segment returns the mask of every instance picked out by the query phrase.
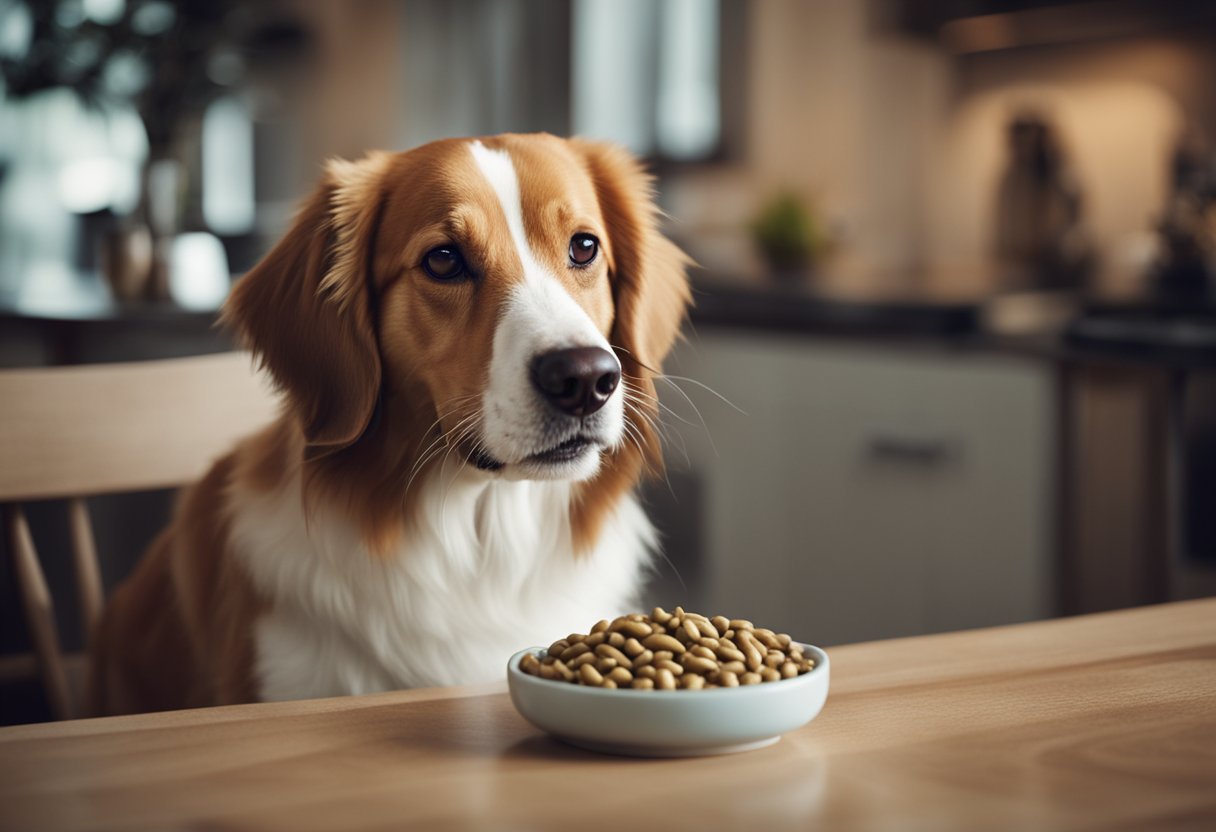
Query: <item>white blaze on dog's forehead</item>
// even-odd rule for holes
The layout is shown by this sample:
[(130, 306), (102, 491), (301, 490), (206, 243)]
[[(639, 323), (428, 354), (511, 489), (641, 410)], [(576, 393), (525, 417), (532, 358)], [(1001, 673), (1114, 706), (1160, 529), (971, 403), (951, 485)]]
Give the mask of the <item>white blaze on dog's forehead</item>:
[(506, 151), (488, 149), (479, 141), (473, 141), (470, 148), (477, 165), (494, 190), (505, 216), (509, 230), (527, 276), (540, 273), (542, 269), (535, 259), (527, 239), (523, 222), (522, 201), (518, 179), (513, 163)]
[(537, 334), (547, 335), (546, 343), (536, 345), (551, 348), (566, 346), (599, 346), (609, 350), (608, 343), (587, 314), (574, 300), (551, 272), (542, 266), (534, 255), (524, 227), (522, 200), (518, 177), (510, 155), (504, 150), (491, 150), (478, 141), (472, 141), (470, 149), (479, 169), (496, 194), (523, 269), (524, 282), (513, 291), (507, 314), (514, 312), (534, 323), (543, 324)]

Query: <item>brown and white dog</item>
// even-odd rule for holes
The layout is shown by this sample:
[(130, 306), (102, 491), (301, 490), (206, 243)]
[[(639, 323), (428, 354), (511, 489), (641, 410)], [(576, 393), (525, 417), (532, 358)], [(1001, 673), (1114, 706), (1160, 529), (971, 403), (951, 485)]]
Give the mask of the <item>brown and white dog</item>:
[(661, 467), (654, 374), (675, 340), (689, 297), (685, 256), (659, 233), (650, 179), (628, 154), (612, 146), (542, 135), (506, 135), (478, 140), (444, 140), (406, 152), (333, 163), (287, 235), (235, 288), (224, 312), (282, 389), (285, 405), (279, 421), (240, 444), (183, 495), (172, 523), (109, 603), (93, 644), (93, 702), (98, 713), (120, 713), (252, 701), (329, 696), (499, 678), (510, 653), (631, 609), (655, 542), (653, 530), (631, 493), (640, 477)]

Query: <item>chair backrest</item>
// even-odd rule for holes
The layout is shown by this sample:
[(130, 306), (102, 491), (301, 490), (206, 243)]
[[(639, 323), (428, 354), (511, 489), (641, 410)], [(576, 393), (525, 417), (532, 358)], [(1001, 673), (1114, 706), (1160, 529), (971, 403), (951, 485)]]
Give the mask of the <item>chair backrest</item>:
[(73, 698), (55, 624), (53, 605), (20, 500), (67, 498), (78, 598), (87, 638), (103, 604), (99, 565), (84, 496), (177, 486), (196, 479), (240, 437), (269, 422), (276, 414), (278, 399), (265, 375), (256, 371), (248, 353), (227, 353), (202, 357), (119, 364), (0, 371), (0, 502), (5, 504), (4, 520), (14, 561), (14, 571), (34, 646), (34, 660), (54, 716), (65, 719), (73, 714)]
[(236, 439), (272, 419), (277, 401), (264, 375), (255, 372), (249, 354), (235, 352), (191, 358), (132, 363), (0, 371), (0, 502), (81, 496), (175, 486), (196, 479), (218, 455), (227, 450)]

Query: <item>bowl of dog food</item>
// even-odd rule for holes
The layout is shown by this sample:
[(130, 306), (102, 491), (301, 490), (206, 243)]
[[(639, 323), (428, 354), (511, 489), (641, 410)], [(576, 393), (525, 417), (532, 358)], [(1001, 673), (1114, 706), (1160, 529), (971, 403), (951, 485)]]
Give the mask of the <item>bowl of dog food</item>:
[(587, 634), (573, 633), (546, 647), (531, 647), (514, 654), (508, 665), (508, 685), (512, 702), (523, 717), (542, 730), (567, 743), (600, 752), (638, 756), (675, 757), (733, 753), (772, 745), (785, 733), (805, 725), (821, 711), (828, 694), (830, 667), (826, 652), (745, 620), (687, 612), (678, 606), (671, 612), (656, 607), (650, 614), (636, 613), (598, 622)]

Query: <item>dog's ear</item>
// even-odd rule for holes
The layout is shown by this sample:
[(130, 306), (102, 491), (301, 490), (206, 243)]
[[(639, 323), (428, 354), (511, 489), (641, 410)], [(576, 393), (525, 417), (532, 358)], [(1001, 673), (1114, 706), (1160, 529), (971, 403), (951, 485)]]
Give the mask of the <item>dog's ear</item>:
[(222, 315), (265, 366), (286, 395), (291, 412), (297, 415), (312, 454), (323, 454), (349, 446), (361, 436), (372, 417), (380, 392), (381, 366), (369, 291), (372, 250), (382, 202), (382, 182), (390, 156), (376, 153), (358, 162), (330, 161), (320, 186), (304, 205), (285, 237), (235, 286)]
[[(653, 379), (678, 336), (690, 299), (687, 270), (693, 261), (659, 232), (660, 212), (654, 200), (653, 179), (629, 152), (615, 145), (576, 139), (571, 142), (583, 157), (594, 182), (607, 232), (606, 248), (616, 314), (609, 342), (618, 348), (622, 367), (631, 382), (653, 397), (655, 393)], [(647, 420), (634, 420), (644, 429), (646, 462), (652, 471), (662, 467), (658, 438), (647, 427)]]

